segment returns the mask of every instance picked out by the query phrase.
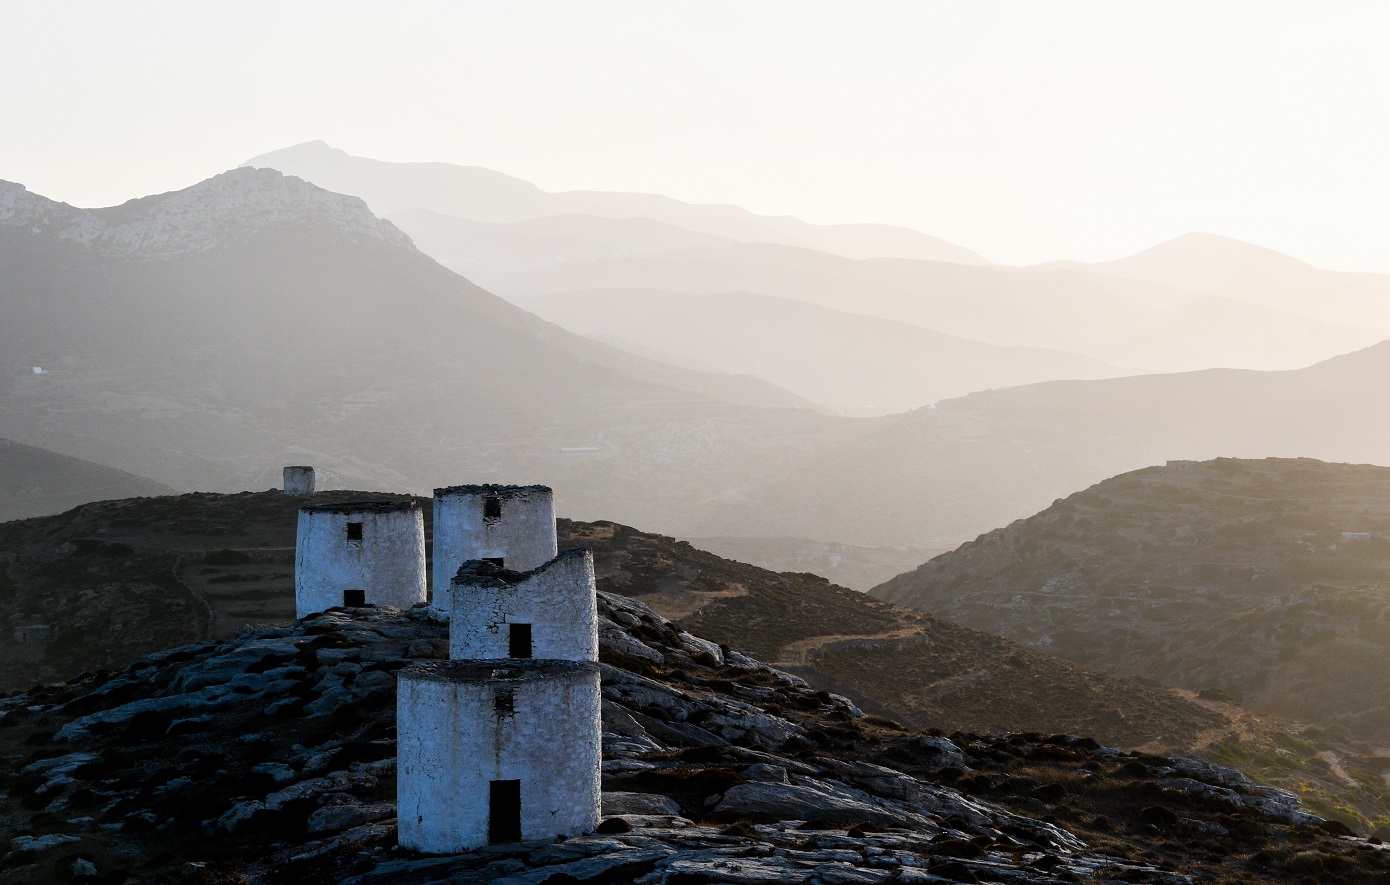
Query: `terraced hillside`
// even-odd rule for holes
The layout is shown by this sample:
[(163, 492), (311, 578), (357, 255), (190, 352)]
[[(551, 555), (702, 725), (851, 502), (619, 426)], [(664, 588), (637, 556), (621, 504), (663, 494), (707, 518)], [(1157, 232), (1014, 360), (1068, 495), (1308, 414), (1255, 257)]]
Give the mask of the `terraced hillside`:
[[(915, 611), (875, 600), (808, 574), (780, 574), (715, 556), (678, 541), (611, 523), (558, 522), (561, 545), (593, 548), (601, 590), (635, 597), (714, 640), (783, 665), (824, 688), (852, 692), (876, 712), (924, 727), (1084, 732), (1122, 746), (1187, 747), (1203, 734), (1220, 731), (1225, 716), (1163, 690), (1111, 677)], [(297, 508), (306, 500), (270, 491), (232, 495), (198, 494), (88, 504), (63, 515), (0, 525), (0, 548), (13, 604), (0, 611), (0, 636), (11, 637), (33, 623), (51, 626), (51, 640), (40, 646), (12, 641), (3, 648), (15, 664), (0, 674), (0, 687), (15, 689), (118, 665), (134, 656), (190, 642), (231, 637), (240, 630), (289, 623), (294, 618), (293, 551)], [(316, 494), (315, 502), (390, 497), (353, 492)], [(428, 527), (431, 507), (422, 499)]]
[(1390, 488), (1390, 468), (1299, 459), (1219, 460), (1175, 463), (1121, 475), (1056, 502), (1041, 513), (985, 535), (873, 590), (874, 597), (916, 607), (1112, 673), (1150, 678), (1168, 685), (1229, 694), (1253, 709), (1345, 727), (1378, 738), (1390, 722)]

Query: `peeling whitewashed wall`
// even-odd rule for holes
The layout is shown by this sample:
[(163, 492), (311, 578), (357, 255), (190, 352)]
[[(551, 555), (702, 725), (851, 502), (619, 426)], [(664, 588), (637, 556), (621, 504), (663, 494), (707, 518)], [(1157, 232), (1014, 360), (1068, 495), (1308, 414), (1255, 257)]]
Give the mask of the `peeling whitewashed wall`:
[[(417, 504), (368, 504), (318, 505), (299, 509), (295, 577), (297, 618), (344, 604), (344, 591), (356, 589), (364, 590), (365, 604), (405, 609), (426, 601), (426, 574), (423, 513)], [(348, 523), (361, 523), (361, 540), (348, 540)]]
[[(452, 579), (463, 561), (502, 557), (504, 567), (517, 571), (527, 571), (538, 567), (554, 558), (558, 551), (552, 490), (546, 486), (462, 485), (434, 490), (432, 574), (436, 604), (442, 603)], [(485, 500), (491, 496), (500, 502), (500, 517), (485, 517)]]
[(519, 573), (472, 561), (449, 584), (450, 652), (451, 659), (489, 659), (509, 657), (509, 624), (531, 624), (533, 658), (579, 661), (598, 660), (596, 590), (592, 554), (587, 550), (569, 549), (533, 572)]

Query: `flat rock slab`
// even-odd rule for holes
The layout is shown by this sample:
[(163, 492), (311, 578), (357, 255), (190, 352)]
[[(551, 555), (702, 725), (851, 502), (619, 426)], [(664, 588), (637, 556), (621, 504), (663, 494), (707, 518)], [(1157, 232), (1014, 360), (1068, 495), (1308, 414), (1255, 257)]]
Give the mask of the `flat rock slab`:
[(682, 813), (679, 804), (671, 798), (661, 794), (617, 791), (605, 791), (602, 795), (602, 812), (605, 816), (620, 815), (643, 815), (678, 816)]

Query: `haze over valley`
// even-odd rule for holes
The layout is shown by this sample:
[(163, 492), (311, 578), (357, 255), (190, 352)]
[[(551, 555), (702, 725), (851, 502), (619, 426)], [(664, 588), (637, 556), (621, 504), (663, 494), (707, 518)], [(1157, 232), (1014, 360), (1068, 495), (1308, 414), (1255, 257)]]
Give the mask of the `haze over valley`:
[(6, 10), (0, 187), (0, 871), (34, 885), (481, 885), (945, 882), (1390, 885), (1390, 221), (1383, 109), (1390, 106), (1390, 7), (1366, 3), (1241, 5), (978, 2), (552, 3), (301, 3), (236, 11), (136, 1)]

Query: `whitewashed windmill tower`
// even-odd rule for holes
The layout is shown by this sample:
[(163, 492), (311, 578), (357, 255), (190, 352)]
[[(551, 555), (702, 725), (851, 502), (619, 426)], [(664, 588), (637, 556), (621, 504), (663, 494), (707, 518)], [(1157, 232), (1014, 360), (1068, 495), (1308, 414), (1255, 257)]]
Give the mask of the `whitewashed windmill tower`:
[[(401, 672), (398, 681), (398, 830), (401, 846), (431, 853), (456, 853), (492, 843), (573, 836), (593, 831), (600, 819), (600, 690), (597, 660), (597, 615), (592, 554), (571, 550), (557, 556), (551, 489), (540, 486), (458, 486), (436, 491), (434, 568), (437, 607), (442, 601), (450, 612), (450, 660), (419, 664)], [(456, 572), (439, 584), (443, 567)]]
[(485, 560), (514, 571), (529, 571), (556, 557), (557, 547), (553, 493), (549, 487), (538, 485), (523, 486), (488, 484), (455, 486), (434, 489), (432, 579), (437, 605), (447, 593), (450, 582), (462, 564), (470, 560)]
[(301, 506), (298, 515), (295, 574), (296, 616), (300, 618), (335, 607), (385, 606), (406, 609), (426, 601), (426, 575), (423, 512), (415, 500), (396, 500)]

